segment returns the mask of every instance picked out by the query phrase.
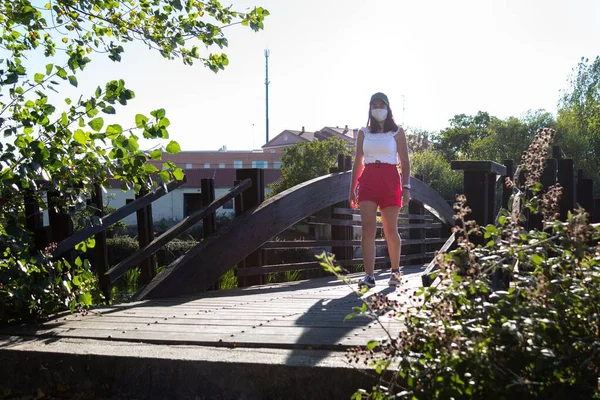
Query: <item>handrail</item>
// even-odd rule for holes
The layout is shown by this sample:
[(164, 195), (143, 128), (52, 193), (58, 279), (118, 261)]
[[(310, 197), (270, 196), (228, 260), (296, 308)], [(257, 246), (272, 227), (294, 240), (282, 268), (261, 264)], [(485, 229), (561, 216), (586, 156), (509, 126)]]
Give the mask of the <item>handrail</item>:
[(122, 219), (150, 204), (159, 198), (169, 193), (182, 185), (186, 182), (185, 176), (183, 180), (176, 181), (172, 181), (168, 184), (159, 188), (154, 192), (145, 195), (120, 208), (114, 212), (102, 218), (100, 225), (91, 226), (80, 230), (74, 233), (70, 236), (59, 243), (56, 249), (52, 254), (53, 257), (57, 257), (71, 249), (79, 243), (106, 229)]
[(166, 244), (204, 218), (232, 199), (252, 186), (252, 181), (249, 179), (245, 179), (222, 196), (212, 202), (208, 205), (188, 216), (161, 235), (146, 246), (122, 261), (104, 274), (110, 277), (111, 283), (124, 274), (134, 266), (155, 253)]
[[(431, 275), (436, 264), (436, 259), (434, 258), (428, 265), (421, 276), (423, 286), (427, 287), (431, 285), (432, 281)], [(447, 252), (454, 244), (456, 240), (456, 234), (452, 233), (438, 252), (441, 253)]]
[[(347, 200), (351, 182), (351, 171), (346, 171), (319, 177), (290, 188), (270, 198), (248, 213), (237, 218), (217, 236), (213, 235), (195, 246), (164, 269), (146, 286), (137, 293), (135, 299), (140, 300), (152, 298), (162, 298), (194, 293), (210, 288), (224, 273), (278, 234), (291, 226), (325, 208)], [(432, 214), (448, 225), (454, 225), (453, 210), (438, 193), (414, 177), (411, 182), (414, 187), (413, 198), (429, 209), (435, 207), (440, 211)]]

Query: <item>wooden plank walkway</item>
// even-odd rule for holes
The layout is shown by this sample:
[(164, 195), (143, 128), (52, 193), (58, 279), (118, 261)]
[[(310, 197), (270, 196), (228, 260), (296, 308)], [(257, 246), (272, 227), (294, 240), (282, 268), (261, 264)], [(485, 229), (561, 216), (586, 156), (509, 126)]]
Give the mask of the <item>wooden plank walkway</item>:
[[(86, 314), (61, 314), (42, 324), (17, 326), (0, 328), (0, 335), (43, 340), (50, 338), (68, 338), (170, 345), (195, 345), (217, 347), (341, 350), (358, 345), (364, 345), (371, 339), (384, 336), (384, 330), (373, 320), (364, 316), (344, 320), (354, 307), (360, 306), (361, 302), (348, 286), (332, 277), (306, 281), (267, 285), (242, 289), (208, 292), (196, 296), (135, 302), (108, 307), (100, 307)], [(378, 285), (367, 293), (367, 297), (376, 292), (388, 293), (393, 298), (401, 293), (388, 285), (389, 272), (377, 272)], [(405, 287), (419, 287), (423, 266), (405, 267)], [(393, 332), (398, 332), (402, 325), (396, 320), (385, 318), (386, 327)], [(361, 274), (349, 276), (357, 283)]]

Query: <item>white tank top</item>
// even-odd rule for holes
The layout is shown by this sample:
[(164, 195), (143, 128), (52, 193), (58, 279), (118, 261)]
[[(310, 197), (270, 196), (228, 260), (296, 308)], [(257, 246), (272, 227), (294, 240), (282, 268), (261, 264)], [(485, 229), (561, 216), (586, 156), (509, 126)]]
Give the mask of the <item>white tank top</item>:
[(398, 165), (397, 145), (395, 137), (399, 131), (394, 132), (392, 131), (384, 133), (370, 133), (368, 127), (364, 127), (360, 129), (364, 132), (363, 150), (364, 156), (364, 163), (367, 164), (378, 162)]

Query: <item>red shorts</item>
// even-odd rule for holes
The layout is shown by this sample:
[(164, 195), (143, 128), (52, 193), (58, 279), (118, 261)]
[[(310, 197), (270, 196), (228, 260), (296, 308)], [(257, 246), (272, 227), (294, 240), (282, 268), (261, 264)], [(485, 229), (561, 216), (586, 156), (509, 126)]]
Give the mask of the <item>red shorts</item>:
[(396, 165), (384, 163), (368, 163), (365, 167), (358, 181), (358, 199), (359, 203), (363, 201), (370, 201), (374, 202), (382, 209), (392, 206), (402, 207), (402, 200), (401, 196), (402, 190), (400, 175)]

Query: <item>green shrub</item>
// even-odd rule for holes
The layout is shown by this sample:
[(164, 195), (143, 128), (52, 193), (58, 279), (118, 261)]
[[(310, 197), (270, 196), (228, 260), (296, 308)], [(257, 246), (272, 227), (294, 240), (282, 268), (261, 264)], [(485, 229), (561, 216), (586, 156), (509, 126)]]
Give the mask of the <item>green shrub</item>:
[[(137, 251), (139, 248), (138, 240), (127, 236), (118, 236), (118, 237), (107, 239), (108, 257), (109, 266), (114, 266)], [(189, 240), (187, 241), (176, 239), (174, 239), (162, 248), (156, 253), (157, 264), (162, 266), (171, 264), (175, 260), (196, 245), (198, 242)]]
[(424, 182), (437, 191), (446, 199), (453, 199), (457, 192), (458, 194), (462, 185), (462, 175), (458, 172), (452, 170), (449, 163), (443, 156), (432, 149), (428, 149), (411, 154), (411, 170), (413, 175), (422, 175)]
[[(435, 257), (439, 272), (432, 286), (407, 294), (397, 302), (386, 301), (385, 296), (374, 295), (363, 307), (364, 312), (375, 317), (393, 311), (405, 323), (403, 332), (391, 332), (386, 340), (375, 340), (348, 353), (349, 361), (370, 364), (381, 374), (381, 380), (371, 391), (359, 390), (353, 398), (461, 399), (465, 398), (490, 399), (582, 399), (599, 398), (600, 354), (600, 226), (589, 224), (588, 215), (578, 209), (563, 222), (555, 219), (560, 187), (552, 187), (543, 193), (539, 180), (547, 148), (553, 136), (553, 130), (543, 130), (538, 133), (525, 157), (526, 181), (515, 186), (513, 208), (503, 211), (497, 224), (480, 228), (472, 221), (465, 222), (465, 216), (469, 213), (464, 196), (460, 196), (456, 205), (458, 249)], [(523, 226), (524, 210), (543, 214), (544, 231), (526, 230)], [(496, 276), (510, 274), (514, 277), (509, 287), (498, 290)], [(335, 270), (330, 259), (325, 261), (329, 269)], [(473, 241), (483, 241), (476, 247)]]
[[(8, 323), (20, 321), (42, 319), (48, 315), (57, 311), (67, 309), (74, 311), (102, 301), (102, 297), (97, 286), (97, 278), (91, 271), (89, 262), (78, 257), (71, 263), (64, 260), (53, 261), (50, 254), (54, 247), (50, 247), (35, 258), (35, 264), (29, 259), (22, 259), (13, 255), (7, 247), (0, 259), (0, 323)], [(89, 240), (86, 247), (93, 247), (93, 240)]]

